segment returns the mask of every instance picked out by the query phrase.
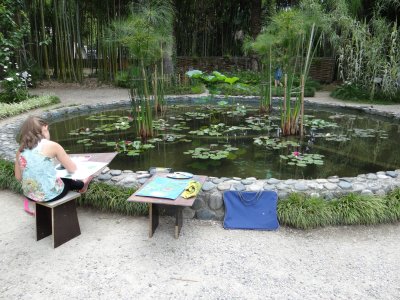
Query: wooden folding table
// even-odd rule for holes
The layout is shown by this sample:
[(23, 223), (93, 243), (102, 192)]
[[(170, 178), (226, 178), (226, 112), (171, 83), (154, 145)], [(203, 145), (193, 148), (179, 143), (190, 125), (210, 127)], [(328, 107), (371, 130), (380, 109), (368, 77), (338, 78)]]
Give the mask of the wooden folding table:
[[(180, 196), (174, 200), (161, 198), (141, 196), (134, 195), (137, 193), (147, 184), (153, 180), (158, 177), (165, 177), (169, 174), (155, 174), (144, 186), (128, 198), (128, 201), (135, 202), (144, 203), (148, 203), (149, 207), (149, 237), (152, 237), (159, 223), (159, 215), (160, 207), (164, 205), (170, 206), (174, 208), (175, 222), (175, 238), (178, 238), (182, 227), (183, 220), (183, 216), (182, 212), (184, 207), (191, 207), (197, 197), (193, 197), (186, 199)], [(208, 176), (195, 175), (191, 179), (200, 182), (201, 186), (206, 180)]]

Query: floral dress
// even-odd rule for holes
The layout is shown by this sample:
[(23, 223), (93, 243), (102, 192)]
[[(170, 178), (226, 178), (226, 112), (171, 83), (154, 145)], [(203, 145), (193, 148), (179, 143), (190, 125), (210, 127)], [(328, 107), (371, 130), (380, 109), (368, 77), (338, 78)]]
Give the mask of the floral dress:
[(46, 156), (41, 153), (42, 146), (48, 140), (42, 139), (34, 149), (24, 149), (21, 153), (19, 159), (19, 163), (22, 173), (22, 186), (23, 194), (29, 198), (36, 201), (42, 202), (51, 200), (58, 196), (64, 190), (64, 183), (60, 178), (56, 176), (56, 171), (54, 167), (53, 159)]

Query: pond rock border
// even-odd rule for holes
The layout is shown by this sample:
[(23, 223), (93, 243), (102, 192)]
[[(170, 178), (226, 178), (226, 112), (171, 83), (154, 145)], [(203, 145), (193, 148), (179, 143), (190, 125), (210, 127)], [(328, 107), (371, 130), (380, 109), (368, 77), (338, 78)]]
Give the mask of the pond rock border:
[[(334, 198), (350, 193), (359, 193), (367, 195), (384, 195), (400, 185), (400, 169), (388, 171), (383, 171), (375, 173), (361, 174), (356, 177), (342, 177), (334, 176), (313, 180), (293, 179), (281, 180), (273, 178), (260, 180), (254, 177), (243, 178), (235, 177), (230, 178), (224, 177), (209, 177), (191, 208), (186, 207), (183, 211), (185, 218), (196, 218), (206, 220), (222, 220), (224, 216), (223, 192), (229, 190), (248, 191), (272, 190), (277, 192), (279, 200), (286, 199), (290, 193), (296, 192), (318, 197), (322, 197), (328, 201)], [(63, 107), (42, 112), (39, 116), (51, 122), (62, 118), (73, 117), (90, 112), (95, 112), (126, 107), (130, 104), (129, 100), (121, 100), (108, 103), (88, 104), (73, 106)], [(107, 167), (93, 180), (117, 186), (138, 188), (147, 181), (150, 176), (149, 171), (113, 170)], [(11, 122), (4, 125), (0, 128), (0, 157), (10, 161), (15, 161), (15, 152), (18, 146), (16, 139), (19, 129), (26, 116), (13, 118)], [(369, 106), (341, 105), (327, 104), (316, 104), (308, 101), (307, 105), (318, 106), (324, 106), (336, 108), (354, 109), (368, 113), (400, 120), (400, 114), (374, 109)], [(182, 101), (192, 100), (197, 97), (182, 96), (168, 97), (169, 102), (178, 103)], [(256, 97), (233, 97), (239, 100), (247, 99), (256, 101)]]

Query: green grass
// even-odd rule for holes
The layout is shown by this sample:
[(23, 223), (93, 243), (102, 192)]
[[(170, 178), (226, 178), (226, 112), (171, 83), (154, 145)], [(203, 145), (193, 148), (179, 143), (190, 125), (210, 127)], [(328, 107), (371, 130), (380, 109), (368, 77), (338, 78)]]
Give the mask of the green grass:
[(330, 225), (332, 221), (332, 212), (327, 201), (320, 198), (308, 198), (304, 195), (296, 193), (292, 193), (286, 200), (279, 201), (277, 211), (280, 223), (292, 227), (302, 229), (308, 229)]
[(11, 162), (1, 159), (0, 160), (0, 189), (8, 189), (14, 192), (18, 193), (22, 193), (21, 185), (20, 182), (15, 179), (14, 172), (14, 164)]
[(127, 200), (136, 190), (132, 188), (127, 188), (110, 185), (105, 183), (93, 182), (90, 186), (86, 193), (81, 196), (78, 200), (78, 204), (85, 206), (90, 206), (98, 209), (102, 211), (114, 212), (119, 213), (126, 215), (144, 215), (148, 213), (148, 208), (147, 204), (143, 203), (138, 203), (128, 202)]
[(0, 119), (17, 115), (23, 112), (25, 112), (33, 109), (50, 105), (60, 103), (60, 99), (55, 96), (43, 95), (45, 96), (41, 96), (30, 98), (27, 100), (17, 103), (0, 103)]
[(395, 96), (389, 97), (379, 92), (379, 90), (375, 93), (373, 101), (370, 97), (369, 91), (361, 87), (354, 85), (342, 85), (337, 87), (331, 92), (330, 96), (334, 98), (346, 101), (373, 104), (387, 104), (385, 105), (394, 104), (400, 104), (400, 91)]

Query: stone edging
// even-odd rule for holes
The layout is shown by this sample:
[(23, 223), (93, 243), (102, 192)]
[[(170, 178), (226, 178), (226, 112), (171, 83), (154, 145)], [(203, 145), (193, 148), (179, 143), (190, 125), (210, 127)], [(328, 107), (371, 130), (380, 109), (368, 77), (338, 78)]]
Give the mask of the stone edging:
[[(353, 177), (342, 177), (334, 176), (324, 179), (306, 180), (298, 179), (279, 180), (274, 178), (263, 180), (259, 180), (253, 177), (243, 179), (238, 177), (226, 178), (209, 177), (205, 183), (193, 206), (183, 210), (185, 218), (195, 218), (210, 220), (222, 220), (224, 216), (223, 192), (228, 190), (247, 191), (272, 190), (276, 191), (280, 200), (285, 199), (291, 192), (298, 192), (307, 194), (311, 196), (319, 196), (328, 200), (352, 192), (368, 195), (384, 195), (395, 188), (400, 186), (400, 169), (392, 171), (383, 171), (375, 173), (363, 174)], [(150, 176), (148, 171), (112, 170), (107, 168), (94, 180), (113, 185), (139, 188)], [(53, 120), (68, 116), (87, 113), (89, 111), (100, 111), (129, 106), (129, 101), (123, 100), (109, 103), (104, 103), (66, 107), (44, 112), (40, 116), (48, 120)], [(7, 124), (0, 128), (0, 157), (14, 162), (15, 150), (18, 146), (15, 140), (19, 128), (25, 117), (15, 119), (12, 123)], [(356, 109), (368, 113), (400, 119), (400, 114), (380, 111), (367, 106), (339, 105), (322, 104), (324, 106)], [(172, 101), (184, 98), (182, 97), (172, 97)], [(187, 101), (194, 97), (185, 97)]]

